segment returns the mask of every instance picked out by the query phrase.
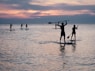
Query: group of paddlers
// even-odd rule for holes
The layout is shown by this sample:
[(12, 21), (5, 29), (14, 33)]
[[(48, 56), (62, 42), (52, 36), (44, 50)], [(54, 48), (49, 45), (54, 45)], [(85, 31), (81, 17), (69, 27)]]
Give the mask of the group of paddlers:
[[(60, 25), (60, 22), (57, 22), (57, 24), (55, 24), (55, 30), (57, 25), (58, 26), (59, 26), (61, 30), (60, 39), (60, 43), (63, 35), (64, 39), (64, 44), (66, 42), (65, 37), (66, 37), (65, 32), (65, 26), (67, 25), (67, 21), (66, 19), (63, 23), (62, 21)], [(76, 39), (76, 29), (78, 29), (78, 26), (76, 27), (75, 23), (72, 28), (71, 39), (72, 40), (73, 36), (75, 41)], [(69, 36), (71, 35), (67, 36), (67, 38), (71, 37)], [(50, 22), (49, 22), (50, 24), (52, 23)]]

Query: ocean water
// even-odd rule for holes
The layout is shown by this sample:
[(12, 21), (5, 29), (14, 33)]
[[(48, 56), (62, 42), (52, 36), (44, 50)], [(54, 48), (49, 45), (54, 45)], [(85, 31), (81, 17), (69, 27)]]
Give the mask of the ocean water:
[[(11, 30), (10, 32), (9, 25), (3, 24), (4, 25), (0, 25), (0, 71), (95, 71), (95, 24), (75, 24), (78, 25), (77, 36), (76, 44), (59, 44), (60, 33), (60, 29), (55, 29), (54, 25), (47, 24), (41, 25), (43, 24), (35, 25), (28, 25), (28, 29), (24, 28), (26, 27), (24, 25), (22, 30), (20, 27), (20, 25), (14, 24), (12, 28), (12, 32)], [(73, 24), (69, 24), (65, 27), (66, 35), (66, 36), (70, 35)], [(69, 42), (70, 39), (67, 39), (66, 37), (66, 42)]]

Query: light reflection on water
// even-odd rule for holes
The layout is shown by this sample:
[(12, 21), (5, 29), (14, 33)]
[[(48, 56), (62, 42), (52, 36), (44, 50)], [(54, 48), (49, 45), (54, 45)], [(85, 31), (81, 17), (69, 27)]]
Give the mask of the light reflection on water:
[[(59, 44), (60, 30), (60, 29), (55, 30), (53, 26), (54, 25), (29, 25), (29, 30), (25, 30), (25, 28), (24, 27), (22, 31), (17, 24), (16, 26), (15, 24), (14, 29), (16, 30), (10, 31), (9, 30), (9, 26), (7, 25), (0, 26), (0, 70), (3, 71), (94, 71), (95, 69), (95, 46), (94, 44), (95, 38), (94, 39), (95, 34), (94, 30), (95, 25), (93, 24), (91, 25), (83, 24), (79, 25), (79, 29), (77, 31), (77, 37), (76, 44)], [(70, 34), (72, 25), (67, 25), (65, 31), (66, 29), (66, 35), (68, 36)], [(65, 39), (68, 41), (69, 41), (69, 39)]]

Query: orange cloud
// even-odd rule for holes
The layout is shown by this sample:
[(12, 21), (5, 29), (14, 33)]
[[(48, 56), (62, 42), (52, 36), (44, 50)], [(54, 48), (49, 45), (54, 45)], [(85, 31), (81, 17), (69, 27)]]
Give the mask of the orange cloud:
[[(75, 11), (61, 10), (54, 10), (42, 11), (28, 10), (8, 10), (4, 9), (6, 10), (0, 11), (1, 15), (2, 13), (6, 15), (4, 15), (0, 16), (0, 17), (7, 18), (13, 18), (11, 17), (18, 18), (31, 18), (41, 16), (51, 16), (64, 15), (69, 15), (67, 16), (71, 15), (84, 14), (88, 14), (95, 15), (95, 13), (92, 12), (88, 10), (75, 10), (77, 11), (73, 10)], [(34, 16), (34, 13), (36, 13), (39, 12), (39, 14), (35, 14)]]
[[(54, 10), (48, 10), (42, 11), (44, 10), (40, 11), (42, 10), (35, 10), (29, 9), (31, 10), (26, 10), (20, 9), (22, 10), (18, 9), (12, 9), (9, 5), (1, 4), (0, 5), (0, 18), (33, 18), (41, 16), (51, 16), (64, 15), (69, 15), (67, 16), (71, 15), (84, 14), (88, 14), (95, 15), (95, 13), (89, 10), (56, 10), (58, 9)], [(53, 1), (49, 0), (49, 1), (42, 4), (43, 5), (45, 5), (46, 3), (46, 5), (55, 3), (59, 2), (58, 3), (62, 2), (67, 3), (67, 2), (69, 3), (76, 4), (80, 4), (81, 3), (81, 0), (80, 3), (76, 0), (77, 1), (73, 0), (72, 1), (72, 2), (68, 2), (69, 0), (59, 0), (61, 1), (55, 0)], [(16, 6), (16, 7), (20, 5), (14, 4), (12, 4), (12, 6)], [(33, 4), (31, 2), (28, 4)], [(39, 4), (37, 3), (35, 2), (35, 4)], [(41, 4), (41, 3), (42, 2), (38, 3)], [(86, 2), (85, 0), (84, 3)], [(88, 0), (87, 3), (89, 2)], [(83, 0), (82, 2), (83, 3)]]
[(61, 16), (65, 15), (69, 15), (67, 16), (71, 15), (84, 14), (88, 14), (95, 15), (95, 13), (92, 12), (88, 10), (76, 10), (72, 11), (64, 10), (48, 10), (50, 11), (46, 11), (40, 12), (42, 13), (38, 16), (52, 16), (63, 15)]
[[(22, 10), (12, 9), (5, 5), (0, 5), (0, 15), (1, 13), (0, 18), (29, 18), (29, 15), (25, 14), (26, 13), (32, 14), (38, 11), (34, 10)], [(15, 6), (16, 6), (16, 5), (15, 4)]]
[[(27, 18), (27, 16), (21, 13), (24, 11), (16, 10), (9, 10), (5, 9), (5, 10), (0, 11), (0, 14), (5, 14), (4, 16), (4, 18), (6, 14), (7, 19), (8, 18), (12, 17), (11, 18), (13, 17), (20, 18)], [(0, 15), (0, 17), (1, 17), (1, 16)]]

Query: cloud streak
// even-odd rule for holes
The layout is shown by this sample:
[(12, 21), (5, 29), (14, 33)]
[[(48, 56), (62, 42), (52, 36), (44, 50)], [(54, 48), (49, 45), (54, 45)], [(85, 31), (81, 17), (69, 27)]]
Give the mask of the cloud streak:
[(32, 19), (41, 18), (45, 16), (50, 16), (48, 17), (55, 16), (71, 16), (78, 15), (82, 15), (84, 16), (86, 14), (90, 15), (95, 16), (95, 3), (94, 5), (95, 0), (91, 0), (93, 1), (91, 2), (87, 0), (59, 0), (61, 1), (56, 0), (52, 1), (54, 0), (47, 0), (49, 1), (45, 0), (1, 0), (0, 3), (0, 18), (7, 19), (5, 18), (10, 18), (25, 19)]

